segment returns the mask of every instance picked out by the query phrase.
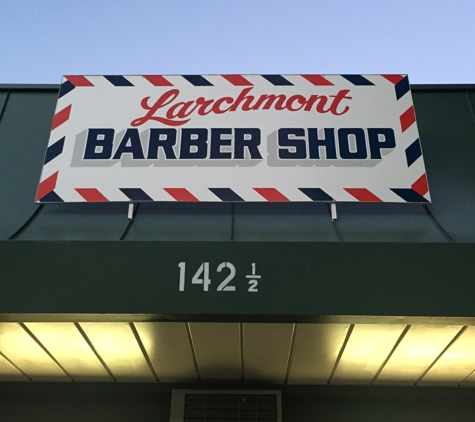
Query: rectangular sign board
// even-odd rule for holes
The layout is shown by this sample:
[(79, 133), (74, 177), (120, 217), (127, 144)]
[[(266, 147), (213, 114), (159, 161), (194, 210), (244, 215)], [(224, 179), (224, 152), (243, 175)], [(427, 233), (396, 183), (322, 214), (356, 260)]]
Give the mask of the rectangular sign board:
[(414, 203), (431, 202), (409, 83), (406, 75), (139, 75), (63, 76), (36, 200), (41, 203), (58, 202), (203, 201), (207, 202), (240, 201), (409, 202)]

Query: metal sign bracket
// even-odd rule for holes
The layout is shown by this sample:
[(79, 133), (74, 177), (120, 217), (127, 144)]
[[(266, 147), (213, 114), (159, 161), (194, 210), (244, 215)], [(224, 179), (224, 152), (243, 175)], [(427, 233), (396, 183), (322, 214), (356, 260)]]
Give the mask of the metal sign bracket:
[(331, 214), (331, 218), (332, 222), (336, 221), (337, 219), (337, 211), (336, 202), (335, 204), (334, 202), (330, 204)]
[(131, 220), (133, 219), (134, 205), (134, 204), (132, 201), (130, 204), (129, 202), (128, 211), (128, 219)]

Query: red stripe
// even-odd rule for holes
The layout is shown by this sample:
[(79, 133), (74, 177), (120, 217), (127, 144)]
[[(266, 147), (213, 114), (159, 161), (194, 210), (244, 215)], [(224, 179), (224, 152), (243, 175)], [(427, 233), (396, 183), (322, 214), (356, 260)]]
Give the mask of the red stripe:
[(71, 105), (70, 105), (65, 108), (54, 115), (51, 130), (54, 130), (65, 122), (70, 118), (71, 109)]
[(409, 128), (414, 123), (416, 119), (415, 116), (414, 108), (412, 105), (410, 108), (403, 113), (400, 117), (400, 121), (402, 132), (403, 132)]
[(53, 174), (41, 182), (39, 185), (37, 193), (36, 200), (37, 201), (41, 200), (41, 199), (53, 190), (55, 189), (57, 181), (58, 173), (58, 171)]
[(63, 76), (76, 87), (77, 87), (95, 86), (85, 77), (80, 75), (71, 75), (65, 76), (67, 75)]
[(322, 76), (320, 75), (300, 75), (314, 85), (317, 86), (334, 86), (334, 84), (329, 81)]
[(365, 188), (344, 188), (344, 190), (354, 197), (359, 201), (364, 202), (383, 202), (383, 201), (367, 189)]
[(173, 86), (173, 84), (169, 82), (166, 78), (160, 75), (143, 75), (144, 78), (149, 81), (152, 85), (157, 86)]
[(108, 202), (108, 200), (101, 192), (94, 188), (75, 188), (76, 191), (88, 202)]
[(222, 75), (223, 79), (224, 78), (233, 85), (236, 86), (253, 86), (253, 84), (241, 75)]
[(404, 79), (404, 76), (402, 75), (380, 75), (382, 76), (389, 81), (396, 85), (399, 82), (403, 79)]
[(199, 201), (195, 196), (190, 193), (187, 189), (183, 188), (164, 188), (165, 191), (169, 194), (177, 201), (183, 201), (194, 202)]
[(418, 180), (411, 185), (411, 188), (420, 195), (423, 196), (427, 193), (429, 189), (428, 186), (426, 174), (424, 173)]
[(276, 189), (274, 188), (253, 188), (256, 192), (260, 194), (263, 198), (270, 202), (287, 202), (290, 200), (286, 197)]

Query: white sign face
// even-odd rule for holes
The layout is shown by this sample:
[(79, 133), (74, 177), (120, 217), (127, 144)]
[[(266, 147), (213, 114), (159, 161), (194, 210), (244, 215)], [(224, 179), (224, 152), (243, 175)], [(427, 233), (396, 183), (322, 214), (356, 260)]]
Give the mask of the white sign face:
[(45, 160), (37, 195), (36, 202), (224, 201), (429, 202), (430, 198), (408, 78), (404, 75), (216, 75), (116, 76), (65, 76), (61, 86)]

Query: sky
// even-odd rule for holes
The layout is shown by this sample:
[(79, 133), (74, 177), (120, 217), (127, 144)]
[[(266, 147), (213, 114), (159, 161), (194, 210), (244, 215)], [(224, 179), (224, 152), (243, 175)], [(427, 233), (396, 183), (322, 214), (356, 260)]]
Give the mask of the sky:
[(287, 74), (409, 74), (410, 83), (417, 84), (475, 83), (475, 0), (432, 1), (338, 0), (324, 2), (317, 0), (137, 0), (133, 1), (117, 0), (4, 0), (1, 9), (2, 33), (0, 37), (0, 83), (59, 84), (62, 75), (143, 74)]

